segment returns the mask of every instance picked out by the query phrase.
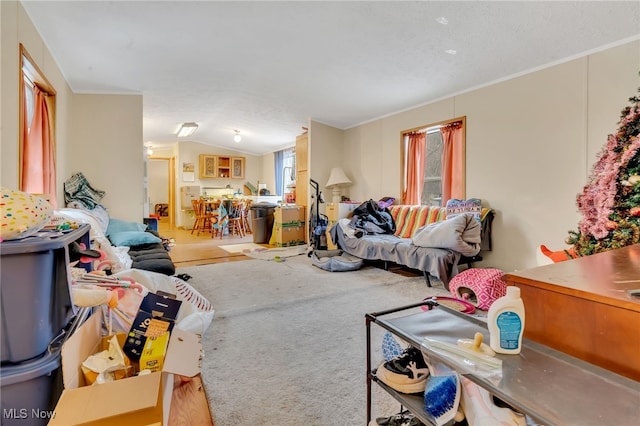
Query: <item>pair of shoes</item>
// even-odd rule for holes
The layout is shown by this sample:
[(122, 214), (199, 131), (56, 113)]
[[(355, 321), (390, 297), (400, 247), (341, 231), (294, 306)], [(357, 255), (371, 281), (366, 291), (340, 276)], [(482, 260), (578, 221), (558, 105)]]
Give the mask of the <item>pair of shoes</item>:
[(389, 417), (379, 417), (369, 423), (369, 426), (424, 426), (424, 424), (420, 421), (409, 411), (404, 411)]
[(379, 380), (396, 391), (407, 394), (420, 393), (424, 393), (427, 379), (430, 373), (427, 365), (420, 350), (412, 346), (408, 346), (399, 356), (385, 362), (377, 368), (375, 375)]

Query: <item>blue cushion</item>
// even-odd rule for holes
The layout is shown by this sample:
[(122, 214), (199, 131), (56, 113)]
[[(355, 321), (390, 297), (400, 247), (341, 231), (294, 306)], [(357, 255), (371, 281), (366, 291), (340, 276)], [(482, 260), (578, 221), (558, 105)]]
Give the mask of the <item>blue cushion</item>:
[(147, 229), (147, 225), (143, 223), (132, 222), (116, 219), (110, 219), (105, 235), (109, 237), (113, 234), (130, 231), (144, 231)]
[(109, 238), (114, 246), (134, 246), (144, 244), (155, 243), (159, 243), (163, 240), (148, 232), (140, 231), (125, 231), (112, 234), (109, 237)]

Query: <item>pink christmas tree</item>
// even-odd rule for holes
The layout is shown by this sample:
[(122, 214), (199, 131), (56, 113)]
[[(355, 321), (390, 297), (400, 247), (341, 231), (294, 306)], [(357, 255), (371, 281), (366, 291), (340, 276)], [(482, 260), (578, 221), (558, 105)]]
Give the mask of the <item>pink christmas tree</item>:
[(567, 243), (573, 245), (577, 254), (583, 256), (622, 247), (640, 242), (640, 97), (636, 96), (629, 99), (632, 105), (623, 109), (617, 133), (610, 135), (595, 164), (587, 184), (577, 198), (577, 204), (582, 216), (578, 231), (569, 231)]

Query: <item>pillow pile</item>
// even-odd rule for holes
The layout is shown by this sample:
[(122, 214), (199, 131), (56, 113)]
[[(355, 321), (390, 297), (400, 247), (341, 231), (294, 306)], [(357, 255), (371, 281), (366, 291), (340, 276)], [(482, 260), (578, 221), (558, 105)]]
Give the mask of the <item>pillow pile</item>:
[(144, 244), (159, 243), (163, 240), (148, 232), (145, 232), (147, 225), (142, 223), (123, 221), (118, 219), (110, 219), (109, 224), (107, 228), (106, 235), (114, 246), (126, 246), (130, 247)]

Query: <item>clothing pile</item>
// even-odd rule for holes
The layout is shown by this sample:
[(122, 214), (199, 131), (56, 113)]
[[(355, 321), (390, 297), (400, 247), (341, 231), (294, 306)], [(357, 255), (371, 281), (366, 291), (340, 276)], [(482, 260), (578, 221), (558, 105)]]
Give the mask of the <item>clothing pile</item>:
[(64, 183), (64, 196), (67, 207), (77, 207), (75, 206), (70, 206), (71, 203), (79, 203), (81, 208), (90, 209), (94, 209), (100, 202), (106, 193), (105, 191), (99, 190), (92, 187), (84, 175), (80, 172), (75, 174)]

